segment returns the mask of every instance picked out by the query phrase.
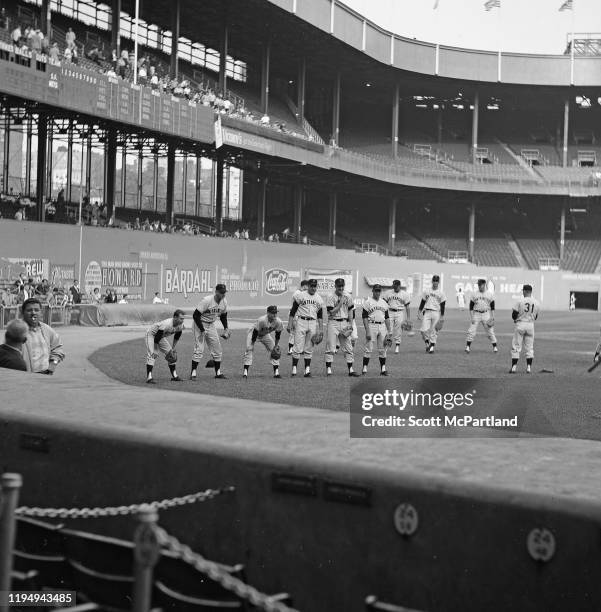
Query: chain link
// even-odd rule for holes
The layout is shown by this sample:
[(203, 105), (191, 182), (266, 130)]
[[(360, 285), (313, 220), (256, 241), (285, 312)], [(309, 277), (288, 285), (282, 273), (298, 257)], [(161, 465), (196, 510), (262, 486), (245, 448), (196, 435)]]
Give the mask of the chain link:
[(196, 553), (188, 546), (180, 542), (175, 537), (168, 534), (166, 530), (157, 526), (156, 530), (159, 543), (179, 557), (185, 562), (217, 582), (226, 590), (249, 602), (254, 606), (266, 612), (298, 612), (298, 611), (248, 585), (224, 570), (216, 563), (208, 560)]
[(53, 518), (70, 519), (111, 517), (137, 514), (143, 506), (150, 507), (156, 510), (165, 510), (212, 499), (223, 493), (233, 492), (235, 487), (225, 487), (220, 489), (210, 489), (181, 497), (169, 498), (158, 501), (112, 507), (56, 508), (46, 508), (22, 506), (15, 509), (15, 515), (20, 516), (42, 518)]

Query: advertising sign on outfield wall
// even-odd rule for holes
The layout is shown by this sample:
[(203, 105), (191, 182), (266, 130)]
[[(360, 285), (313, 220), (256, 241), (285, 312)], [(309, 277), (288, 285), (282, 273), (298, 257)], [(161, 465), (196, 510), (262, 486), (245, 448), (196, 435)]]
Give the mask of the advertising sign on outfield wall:
[(305, 270), (305, 278), (317, 279), (318, 283), (318, 292), (325, 294), (330, 293), (334, 291), (334, 283), (336, 278), (343, 278), (345, 281), (345, 289), (348, 293), (353, 291), (353, 270), (333, 269), (325, 270), (321, 269), (309, 268)]
[(289, 292), (294, 292), (298, 287), (300, 279), (300, 271), (291, 271), (279, 268), (272, 268), (264, 271), (264, 291), (266, 295), (275, 296), (283, 295)]

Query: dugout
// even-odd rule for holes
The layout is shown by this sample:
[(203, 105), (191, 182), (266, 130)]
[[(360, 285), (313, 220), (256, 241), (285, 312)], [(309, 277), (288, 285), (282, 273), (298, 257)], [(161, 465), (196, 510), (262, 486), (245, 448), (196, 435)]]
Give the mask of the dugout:
[(570, 291), (570, 298), (573, 294), (576, 300), (574, 305), (576, 310), (590, 310), (599, 311), (599, 292), (595, 291)]

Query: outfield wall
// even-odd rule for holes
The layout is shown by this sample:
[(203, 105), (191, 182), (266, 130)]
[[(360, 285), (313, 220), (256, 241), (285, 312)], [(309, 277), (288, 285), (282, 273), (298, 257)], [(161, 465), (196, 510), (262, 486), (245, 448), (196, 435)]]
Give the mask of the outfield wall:
[(157, 291), (174, 306), (191, 307), (218, 282), (226, 283), (229, 292), (228, 301), (231, 307), (262, 307), (268, 304), (288, 306), (293, 292), (303, 277), (321, 278), (320, 291), (325, 293), (332, 287), (334, 277), (343, 276), (355, 297), (364, 298), (369, 292), (369, 285), (375, 282), (389, 283), (394, 278), (406, 278), (409, 291), (416, 296), (429, 285), (432, 274), (440, 274), (450, 307), (457, 307), (456, 293), (459, 286), (468, 296), (476, 287), (476, 280), (481, 277), (488, 278), (495, 293), (497, 308), (510, 308), (523, 283), (531, 283), (546, 310), (568, 310), (570, 291), (600, 292), (601, 275), (580, 275), (567, 272), (544, 272), (514, 268), (480, 267), (469, 264), (442, 264), (427, 260), (410, 260), (324, 247), (192, 236), (179, 236), (113, 229), (82, 227), (82, 247), (80, 259), (80, 229), (74, 226), (0, 220), (0, 281), (13, 278), (23, 269), (29, 275), (68, 285), (78, 276), (84, 290), (112, 287), (120, 294), (127, 293), (130, 301), (150, 302)]

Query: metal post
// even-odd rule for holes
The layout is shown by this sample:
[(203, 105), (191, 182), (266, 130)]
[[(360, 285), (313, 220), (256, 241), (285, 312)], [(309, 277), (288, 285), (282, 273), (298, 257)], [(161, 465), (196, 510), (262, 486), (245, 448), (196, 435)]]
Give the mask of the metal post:
[(72, 181), (73, 159), (73, 120), (70, 118), (69, 123), (67, 139), (67, 176), (66, 187), (65, 200), (66, 204), (70, 204), (71, 200), (72, 192)]
[(475, 214), (476, 206), (475, 202), (472, 202), (470, 210), (469, 219), (469, 258), (470, 262), (474, 262), (475, 238)]
[(565, 251), (565, 230), (566, 212), (566, 208), (565, 204), (561, 207), (560, 228), (560, 249), (559, 253), (560, 263), (563, 262)]
[(332, 143), (335, 147), (339, 145), (340, 121), (340, 107), (341, 85), (341, 76), (340, 71), (338, 71), (335, 78), (333, 86), (333, 106), (332, 129)]
[(91, 127), (87, 137), (86, 148), (86, 170), (85, 175), (86, 195), (91, 204), (91, 193), (92, 189), (91, 180), (92, 153), (92, 138)]
[(31, 165), (32, 143), (32, 120), (30, 115), (27, 120), (26, 131), (26, 154), (25, 165), (26, 163), (25, 172), (25, 194), (29, 197), (31, 194)]
[[(126, 176), (127, 154), (127, 150), (125, 142), (122, 146), (121, 156), (122, 158), (121, 172), (120, 197), (120, 203), (121, 207), (126, 207), (125, 199), (126, 201)], [(108, 209), (107, 214), (108, 216)]]
[(138, 160), (137, 173), (138, 177), (137, 194), (137, 205), (136, 207), (139, 212), (143, 207), (143, 179), (144, 181), (143, 172), (143, 166), (144, 158), (142, 148), (138, 152)]
[(135, 0), (134, 30), (134, 69), (133, 80), (134, 84), (137, 84), (138, 70), (138, 58), (139, 36), (139, 4), (140, 0)]
[(215, 201), (215, 224), (217, 232), (221, 232), (223, 228), (223, 197), (224, 161), (223, 156), (218, 150), (216, 162), (216, 178)]
[(479, 93), (477, 90), (474, 95), (474, 107), (472, 117), (472, 161), (475, 165), (476, 161), (476, 152), (478, 145), (478, 132), (479, 110)]
[(298, 120), (301, 124), (305, 115), (305, 106), (306, 84), (306, 60), (304, 56), (299, 60), (297, 84), (297, 104)]
[(563, 155), (562, 164), (564, 168), (568, 166), (568, 142), (569, 122), (569, 118), (570, 104), (569, 99), (566, 99), (564, 105), (564, 116), (563, 139)]
[(200, 198), (201, 176), (201, 172), (202, 168), (201, 163), (201, 156), (197, 155), (196, 157), (195, 182), (195, 215), (200, 216)]
[(270, 71), (270, 62), (271, 42), (268, 40), (263, 47), (261, 74), (261, 109), (264, 115), (268, 115), (269, 105), (269, 93)]
[(393, 197), (390, 203), (389, 212), (389, 250), (394, 254), (396, 247), (396, 217), (398, 201), (398, 197)]
[(41, 19), (40, 28), (44, 36), (50, 41), (52, 36), (51, 23), (51, 15), (50, 0), (42, 0), (40, 11), (40, 15)]
[(112, 0), (111, 7), (111, 43), (112, 47), (116, 52), (118, 56), (120, 53), (120, 22), (121, 4), (121, 0)]
[(257, 222), (257, 235), (260, 240), (265, 240), (265, 221), (266, 207), (267, 189), (268, 177), (262, 177), (261, 182), (258, 205)]
[(167, 153), (167, 178), (166, 209), (166, 218), (168, 224), (173, 225), (174, 219), (174, 191), (175, 157), (176, 146), (172, 143), (169, 143)]
[(222, 93), (225, 95), (227, 88), (227, 59), (229, 39), (229, 30), (227, 24), (227, 13), (225, 11), (220, 50), (219, 65), (219, 87)]
[(183, 213), (185, 218), (187, 214), (187, 189), (188, 159), (188, 155), (185, 151), (183, 157), (182, 180), (182, 207)]
[(133, 612), (149, 612), (152, 602), (153, 569), (157, 562), (160, 554), (160, 547), (156, 532), (156, 527), (158, 519), (158, 513), (150, 505), (145, 505), (140, 510), (137, 517), (139, 523), (134, 535), (134, 573), (133, 598)]
[(44, 199), (47, 170), (46, 166), (47, 160), (48, 133), (47, 118), (46, 114), (40, 114), (38, 118), (38, 140), (36, 176), (36, 202), (37, 206), (38, 220), (42, 221), (44, 217)]
[(158, 153), (154, 153), (153, 160), (153, 203), (152, 210), (157, 212), (158, 208), (158, 187), (159, 167), (159, 163)]
[[(4, 593), (10, 590), (11, 586), (12, 556), (16, 534), (15, 511), (18, 505), (19, 491), (22, 485), (22, 480), (21, 475), (12, 473), (6, 473), (2, 475), (0, 482), (2, 491), (2, 496), (0, 502), (0, 592)], [(9, 612), (9, 605), (3, 605), (0, 601), (0, 612)]]
[(179, 73), (178, 53), (179, 49), (180, 25), (180, 0), (172, 0), (171, 6), (172, 8), (172, 43), (170, 69), (170, 77), (177, 80)]
[[(107, 219), (112, 216), (115, 206), (115, 189), (116, 169), (117, 147), (117, 134), (115, 128), (109, 128), (107, 132), (107, 149), (105, 170), (106, 178), (106, 184), (104, 197), (107, 207)], [(123, 168), (121, 172), (125, 172)]]
[(302, 240), (301, 234), (302, 230), (302, 215), (303, 193), (303, 186), (299, 184), (295, 186), (294, 217), (294, 232), (296, 236), (296, 242), (301, 244)]
[(332, 192), (330, 195), (330, 199), (329, 206), (330, 210), (329, 223), (329, 231), (330, 243), (332, 246), (336, 246), (336, 236), (337, 214), (337, 192)]
[(6, 113), (3, 127), (4, 131), (4, 144), (1, 187), (5, 193), (9, 192), (8, 182), (9, 180), (9, 171), (10, 149), (10, 113)]
[(392, 105), (392, 133), (391, 137), (392, 147), (392, 155), (395, 160), (398, 156), (399, 128), (399, 109), (400, 87), (398, 82), (394, 86)]

